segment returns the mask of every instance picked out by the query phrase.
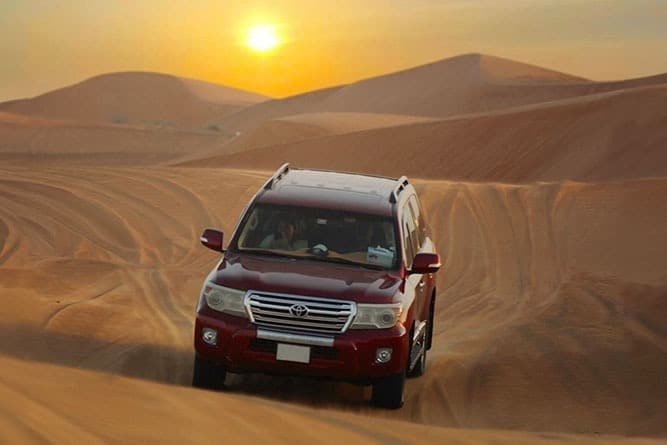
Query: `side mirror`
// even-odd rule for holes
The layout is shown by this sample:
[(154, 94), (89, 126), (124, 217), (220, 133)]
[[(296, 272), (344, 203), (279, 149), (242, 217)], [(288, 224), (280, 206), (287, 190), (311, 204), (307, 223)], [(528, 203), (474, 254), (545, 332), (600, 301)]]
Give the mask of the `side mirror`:
[(440, 258), (438, 254), (434, 253), (419, 253), (414, 257), (411, 269), (409, 272), (411, 274), (423, 274), (437, 272), (441, 266)]
[(203, 232), (200, 238), (201, 243), (206, 247), (212, 250), (220, 252), (224, 252), (223, 245), (223, 234), (222, 230), (217, 229), (213, 228), (206, 228)]

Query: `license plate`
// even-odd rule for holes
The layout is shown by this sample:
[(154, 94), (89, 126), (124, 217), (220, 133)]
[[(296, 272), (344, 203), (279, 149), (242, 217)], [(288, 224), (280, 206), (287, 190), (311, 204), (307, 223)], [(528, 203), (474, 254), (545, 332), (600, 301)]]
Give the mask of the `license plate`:
[(276, 359), (282, 361), (288, 361), (302, 363), (310, 363), (310, 354), (311, 348), (308, 346), (304, 346), (288, 344), (284, 344), (278, 343), (277, 348)]

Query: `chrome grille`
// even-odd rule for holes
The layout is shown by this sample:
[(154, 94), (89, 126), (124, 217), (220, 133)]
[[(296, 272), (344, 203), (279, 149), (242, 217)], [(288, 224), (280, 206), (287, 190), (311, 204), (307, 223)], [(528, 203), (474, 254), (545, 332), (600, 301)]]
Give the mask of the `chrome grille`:
[(252, 322), (258, 325), (275, 328), (327, 333), (344, 333), (356, 313), (356, 306), (354, 302), (339, 300), (283, 294), (279, 294), (250, 291), (244, 301)]

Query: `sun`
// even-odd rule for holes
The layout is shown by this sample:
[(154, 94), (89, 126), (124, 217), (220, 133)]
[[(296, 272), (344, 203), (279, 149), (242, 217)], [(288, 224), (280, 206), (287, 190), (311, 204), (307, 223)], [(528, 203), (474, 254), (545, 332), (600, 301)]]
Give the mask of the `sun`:
[(251, 27), (248, 31), (247, 43), (249, 47), (256, 51), (263, 52), (273, 49), (280, 42), (275, 32), (274, 26), (268, 25), (256, 25)]

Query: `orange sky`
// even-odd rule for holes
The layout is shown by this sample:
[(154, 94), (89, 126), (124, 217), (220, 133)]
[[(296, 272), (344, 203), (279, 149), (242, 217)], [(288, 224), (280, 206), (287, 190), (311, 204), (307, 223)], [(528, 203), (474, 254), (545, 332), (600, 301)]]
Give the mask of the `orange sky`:
[[(282, 96), (368, 77), (467, 52), (481, 52), (528, 62), (599, 80), (632, 77), (667, 72), (667, 1), (657, 0), (347, 0), (328, 1), (304, 0), (199, 0), (80, 0), (5, 0), (0, 3), (0, 28), (4, 37), (0, 41), (0, 100), (30, 96), (105, 72), (135, 70), (161, 71), (221, 83), (274, 96)], [(255, 24), (273, 24), (282, 43), (272, 51), (257, 53), (245, 45), (248, 28)]]

